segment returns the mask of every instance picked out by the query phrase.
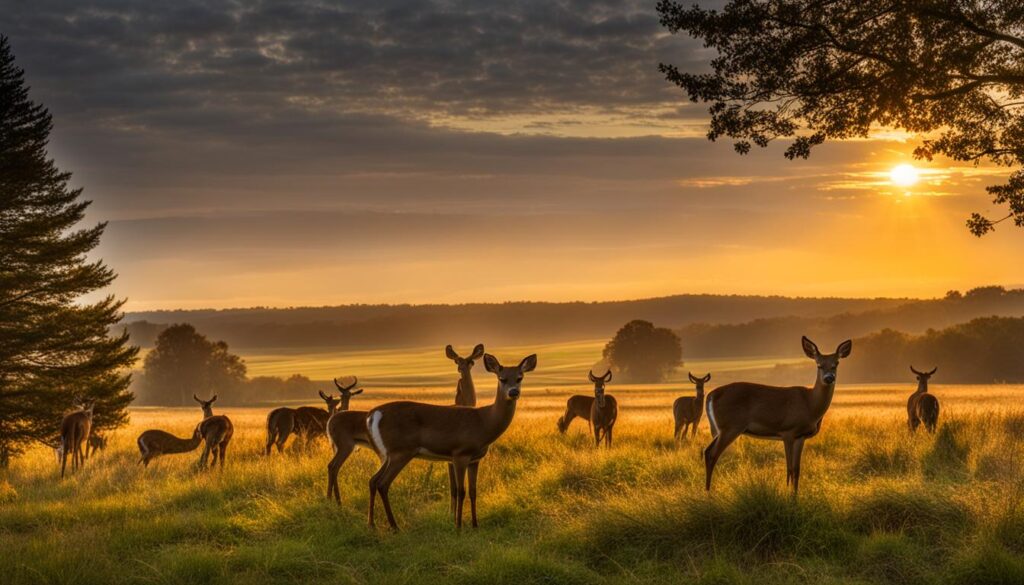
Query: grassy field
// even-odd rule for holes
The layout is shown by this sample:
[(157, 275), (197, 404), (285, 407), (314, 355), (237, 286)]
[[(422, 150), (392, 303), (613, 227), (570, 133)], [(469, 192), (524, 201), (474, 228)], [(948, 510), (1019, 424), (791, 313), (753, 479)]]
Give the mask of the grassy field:
[[(1024, 411), (1017, 411), (1021, 386), (934, 386), (944, 405), (943, 422), (937, 435), (907, 436), (900, 412), (907, 389), (841, 385), (822, 432), (805, 450), (800, 498), (792, 501), (784, 487), (784, 457), (779, 443), (742, 439), (722, 458), (713, 494), (704, 493), (700, 449), (709, 439), (705, 420), (695, 443), (674, 445), (668, 406), (677, 394), (662, 388), (614, 388), (622, 409), (612, 450), (595, 450), (580, 423), (561, 437), (553, 425), (567, 393), (527, 386), (515, 421), (481, 465), (481, 529), (457, 533), (448, 521), (446, 471), (441, 463), (413, 462), (391, 489), (402, 532), (366, 528), (367, 480), (377, 461), (367, 450), (355, 453), (341, 473), (342, 506), (324, 499), (328, 444), (267, 459), (261, 456), (265, 409), (225, 409), (237, 426), (224, 473), (195, 471), (198, 452), (159, 459), (147, 470), (138, 465), (134, 438), (144, 428), (161, 427), (185, 436), (200, 418), (197, 409), (135, 409), (131, 425), (115, 434), (107, 451), (92, 459), (85, 470), (61, 483), (51, 452), (40, 449), (18, 460), (0, 479), (0, 580), (4, 583), (487, 583), (1024, 583), (1024, 474), (1021, 470)], [(402, 390), (376, 390), (352, 402), (357, 408), (409, 395)], [(449, 400), (447, 387), (416, 392), (418, 398)]]

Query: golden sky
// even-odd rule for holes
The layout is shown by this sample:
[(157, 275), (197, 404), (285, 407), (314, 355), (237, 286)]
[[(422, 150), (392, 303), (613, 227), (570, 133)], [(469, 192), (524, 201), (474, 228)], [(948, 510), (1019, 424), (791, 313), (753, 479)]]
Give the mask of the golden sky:
[[(661, 32), (651, 2), (593, 3), (581, 11), (574, 3), (350, 2), (344, 8), (302, 1), (285, 8), (264, 5), (104, 7), (69, 1), (12, 6), (11, 44), (37, 99), (49, 107), (56, 122), (50, 151), (94, 202), (89, 219), (111, 222), (98, 253), (121, 275), (112, 291), (129, 299), (128, 309), (529, 300), (604, 300), (687, 293), (873, 296), (939, 296), (949, 289), (1024, 282), (1016, 257), (1023, 233), (1007, 225), (981, 240), (969, 235), (963, 222), (971, 211), (992, 212), (984, 186), (1001, 181), (1001, 170), (911, 161), (917, 137), (881, 130), (870, 139), (824, 145), (805, 161), (786, 161), (780, 144), (741, 158), (726, 144), (705, 141), (705, 110), (662, 80), (655, 67), (663, 60), (697, 71), (709, 57), (699, 44)], [(919, 168), (920, 180), (912, 186), (894, 186), (890, 169), (908, 161)]]

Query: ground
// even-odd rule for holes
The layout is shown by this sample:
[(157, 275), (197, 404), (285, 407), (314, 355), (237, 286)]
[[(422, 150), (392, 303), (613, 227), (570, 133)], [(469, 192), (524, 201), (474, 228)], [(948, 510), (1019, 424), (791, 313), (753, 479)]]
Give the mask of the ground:
[[(480, 528), (457, 533), (449, 519), (445, 466), (414, 461), (398, 479), (391, 493), (402, 532), (366, 528), (367, 480), (378, 464), (370, 451), (356, 452), (341, 472), (341, 507), (326, 499), (325, 467), (330, 455), (327, 443), (263, 458), (265, 409), (221, 409), (235, 421), (236, 433), (224, 471), (196, 472), (198, 452), (161, 458), (145, 470), (139, 464), (135, 438), (142, 429), (160, 427), (186, 436), (201, 417), (198, 409), (133, 409), (131, 425), (113, 435), (109, 448), (71, 478), (60, 482), (52, 454), (41, 448), (16, 461), (0, 478), (0, 582), (11, 585), (23, 583), (507, 583), (1024, 583), (1024, 476), (1020, 469), (1024, 414), (1018, 407), (1019, 386), (933, 386), (944, 403), (939, 433), (909, 436), (901, 410), (911, 386), (840, 386), (822, 431), (805, 449), (800, 496), (793, 500), (786, 491), (784, 454), (779, 443), (741, 438), (721, 459), (712, 494), (704, 493), (700, 449), (710, 440), (705, 419), (694, 442), (673, 443), (670, 404), (681, 390), (665, 386), (613, 388), (621, 409), (613, 449), (596, 449), (580, 421), (561, 437), (554, 426), (569, 389), (530, 384), (528, 378), (515, 421), (481, 465)], [(401, 397), (448, 401), (450, 387), (409, 390), (372, 388), (352, 402), (354, 409)], [(494, 390), (482, 375), (477, 383), (482, 397)]]

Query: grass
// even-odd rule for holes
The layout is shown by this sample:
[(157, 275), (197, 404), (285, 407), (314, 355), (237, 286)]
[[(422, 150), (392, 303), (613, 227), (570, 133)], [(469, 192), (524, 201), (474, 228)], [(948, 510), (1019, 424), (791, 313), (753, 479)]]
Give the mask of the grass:
[[(480, 530), (457, 533), (448, 519), (446, 469), (441, 463), (413, 462), (398, 479), (391, 493), (402, 533), (366, 528), (367, 480), (378, 464), (371, 452), (357, 451), (341, 471), (341, 507), (325, 500), (325, 467), (330, 455), (327, 443), (269, 458), (260, 457), (265, 409), (224, 409), (237, 425), (225, 472), (195, 472), (197, 453), (161, 458), (147, 469), (138, 466), (134, 439), (142, 429), (160, 427), (185, 436), (200, 418), (197, 409), (134, 409), (130, 426), (113, 435), (108, 449), (72, 478), (59, 482), (52, 454), (40, 448), (19, 459), (0, 478), (0, 581), (8, 585), (27, 583), (468, 583), (854, 583), (939, 584), (1024, 582), (1024, 477), (1018, 456), (1024, 419), (1006, 387), (935, 387), (944, 407), (938, 434), (909, 436), (900, 414), (905, 396), (879, 387), (841, 387), (820, 434), (805, 448), (800, 498), (792, 500), (785, 487), (784, 457), (779, 443), (742, 438), (725, 454), (716, 472), (714, 493), (705, 494), (700, 450), (710, 438), (704, 421), (695, 443), (673, 444), (669, 406), (678, 392), (666, 386), (614, 388), (621, 407), (614, 448), (595, 450), (580, 422), (560, 436), (553, 425), (569, 390), (536, 384), (526, 387), (515, 422), (481, 464)], [(448, 401), (451, 388), (406, 389), (371, 387), (354, 408), (406, 396)], [(976, 407), (978, 394), (986, 396), (985, 412)]]

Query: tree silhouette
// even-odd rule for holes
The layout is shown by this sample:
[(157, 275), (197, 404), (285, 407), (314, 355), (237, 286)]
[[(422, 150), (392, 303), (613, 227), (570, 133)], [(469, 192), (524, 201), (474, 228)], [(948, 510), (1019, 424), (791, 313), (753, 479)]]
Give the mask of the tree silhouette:
[(232, 392), (246, 380), (246, 366), (241, 358), (231, 353), (226, 343), (222, 341), (212, 342), (188, 324), (176, 324), (162, 331), (157, 338), (154, 349), (146, 356), (140, 393), (150, 403), (186, 405), (193, 404), (193, 393), (202, 397), (219, 392)]
[[(662, 24), (672, 32), (685, 31), (716, 51), (709, 73), (686, 73), (667, 63), (659, 66), (668, 79), (685, 90), (691, 100), (711, 103), (709, 139), (732, 138), (737, 153), (748, 153), (752, 145), (763, 147), (777, 138), (793, 138), (785, 153), (786, 158), (808, 158), (812, 148), (826, 140), (867, 136), (872, 126), (895, 127), (929, 135), (914, 152), (915, 157), (930, 160), (935, 154), (973, 163), (988, 161), (1005, 167), (1019, 167), (1024, 160), (1024, 13), (1018, 0), (731, 0), (719, 11), (662, 0), (656, 5)], [(974, 212), (966, 226), (979, 237), (1007, 218), (1024, 227), (1024, 170), (1014, 170), (1005, 184), (986, 187), (995, 204), (1008, 206), (1007, 216), (994, 220)]]
[(0, 35), (0, 466), (4, 466), (29, 443), (56, 435), (63, 413), (80, 401), (95, 401), (94, 429), (109, 429), (125, 423), (132, 394), (126, 390), (131, 379), (126, 370), (135, 362), (138, 349), (129, 345), (126, 332), (112, 337), (107, 333), (120, 319), (122, 302), (110, 296), (90, 303), (81, 298), (112, 283), (116, 275), (99, 260), (88, 261), (85, 256), (97, 246), (106, 224), (77, 229), (90, 202), (80, 198), (81, 189), (69, 188), (70, 173), (61, 172), (46, 151), (52, 120), (47, 109), (30, 101), (22, 70), (15, 65), (8, 39)]
[(621, 371), (624, 379), (635, 382), (660, 382), (674, 368), (682, 364), (682, 349), (679, 337), (669, 329), (655, 327), (650, 321), (635, 320), (624, 325), (604, 348), (603, 355), (610, 365)]

